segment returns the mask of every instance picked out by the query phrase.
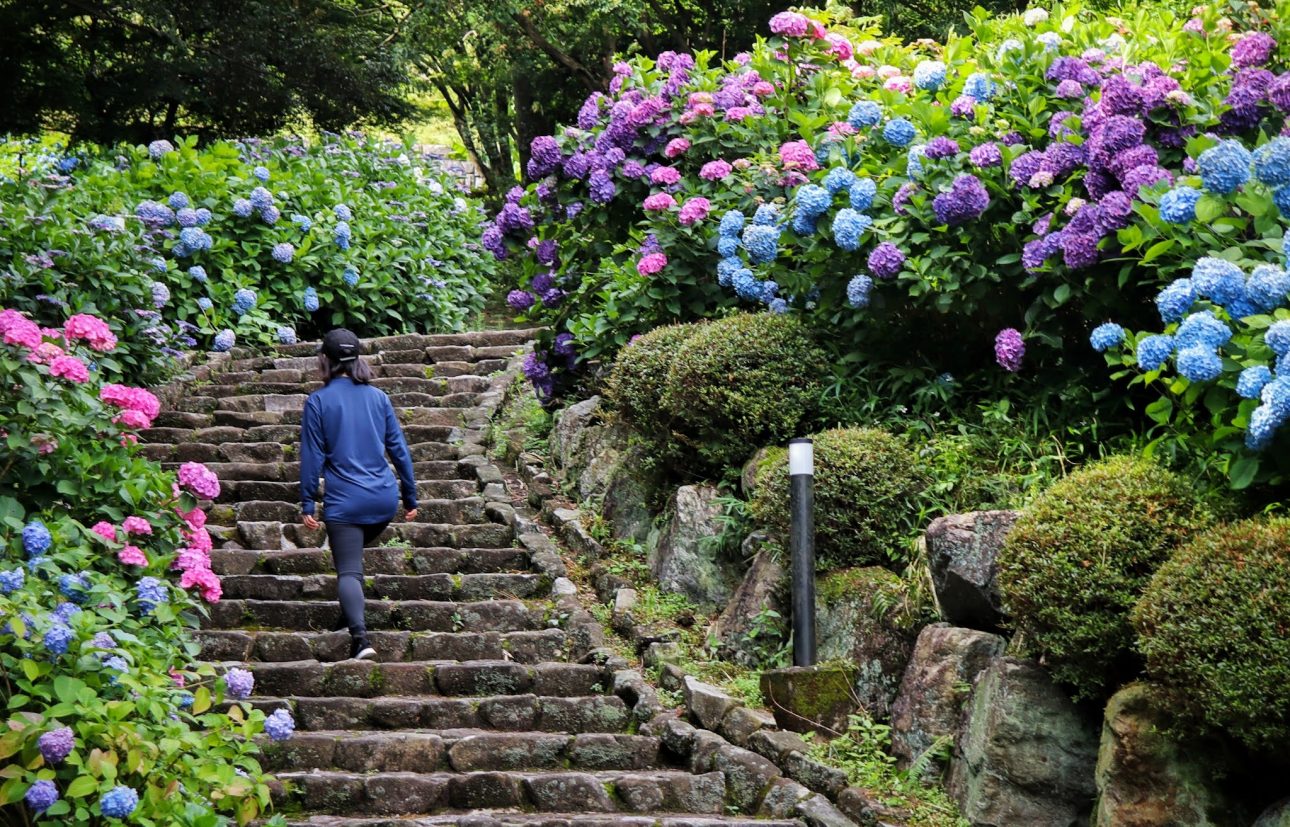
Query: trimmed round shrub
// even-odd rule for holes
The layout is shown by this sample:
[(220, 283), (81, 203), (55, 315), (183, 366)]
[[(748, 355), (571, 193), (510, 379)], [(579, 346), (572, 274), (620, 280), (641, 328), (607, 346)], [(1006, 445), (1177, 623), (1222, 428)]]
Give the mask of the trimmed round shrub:
[(666, 430), (667, 419), (660, 406), (670, 368), (678, 349), (699, 330), (700, 325), (684, 324), (659, 327), (639, 337), (618, 352), (605, 389), (606, 400), (621, 413), (627, 421), (642, 433), (653, 434)]
[(760, 445), (779, 443), (796, 436), (814, 419), (823, 387), (821, 379), (828, 361), (807, 328), (794, 317), (769, 313), (734, 315), (702, 326), (676, 349), (667, 378), (662, 404), (672, 421), (676, 436), (710, 469), (721, 470), (739, 465)]
[(1031, 650), (1043, 658), (1055, 678), (1072, 689), (1075, 698), (1103, 698), (1121, 681), (1139, 671), (1141, 663), (1135, 652), (1130, 612), (1157, 569), (1175, 549), (1211, 522), (1210, 514), (1196, 496), (1190, 483), (1152, 462), (1136, 457), (1114, 457), (1088, 465), (1050, 487), (1026, 510), (1007, 537), (999, 556), (999, 586), (1007, 613)]
[(1155, 574), (1132, 616), (1150, 677), (1164, 687), (1171, 709), (1184, 729), (1199, 733), (1226, 733), (1255, 750), (1281, 749), (1290, 737), (1290, 518), (1254, 520), (1220, 526), (1195, 538), (1176, 552)]
[[(919, 468), (917, 458), (901, 439), (877, 429), (833, 429), (813, 436), (815, 460), (815, 512), (817, 568), (823, 571), (846, 567), (893, 564), (903, 559), (907, 539), (915, 532), (922, 495), (931, 481)], [(759, 466), (751, 509), (755, 518), (773, 532), (786, 537), (790, 526), (787, 450), (774, 447)]]

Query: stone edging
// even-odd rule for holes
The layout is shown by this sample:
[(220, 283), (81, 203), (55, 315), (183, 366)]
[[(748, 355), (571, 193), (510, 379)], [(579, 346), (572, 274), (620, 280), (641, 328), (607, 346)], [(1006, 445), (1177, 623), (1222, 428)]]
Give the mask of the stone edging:
[[(800, 818), (808, 824), (829, 827), (858, 824), (868, 827), (898, 827), (902, 822), (890, 819), (889, 809), (862, 788), (849, 786), (844, 772), (807, 757), (808, 744), (796, 733), (779, 729), (770, 714), (749, 708), (717, 688), (695, 679), (674, 664), (660, 661), (664, 646), (653, 629), (635, 621), (630, 612), (631, 590), (618, 587), (614, 577), (592, 578), (599, 601), (614, 605), (613, 628), (630, 641), (647, 644), (645, 664), (661, 666), (663, 688), (683, 691), (687, 715), (697, 726), (662, 708), (652, 687), (619, 656), (603, 648), (604, 630), (576, 600), (576, 586), (565, 577), (566, 570), (554, 543), (540, 532), (532, 518), (516, 513), (516, 529), (522, 543), (531, 550), (536, 567), (555, 576), (556, 590), (563, 588), (561, 607), (570, 606), (570, 622), (588, 635), (589, 658), (606, 651), (606, 663), (615, 667), (615, 694), (620, 674), (629, 674), (644, 687), (642, 702), (647, 698), (656, 711), (646, 720), (638, 702), (632, 713), (642, 724), (641, 733), (659, 736), (671, 752), (686, 760), (692, 773), (723, 772), (732, 800), (746, 812), (776, 818)], [(529, 489), (529, 505), (535, 508), (571, 550), (595, 561), (607, 556), (603, 547), (585, 528), (578, 510), (561, 507), (555, 481), (543, 467), (544, 458), (521, 451), (514, 461), (516, 473)], [(514, 385), (507, 384), (507, 402)]]

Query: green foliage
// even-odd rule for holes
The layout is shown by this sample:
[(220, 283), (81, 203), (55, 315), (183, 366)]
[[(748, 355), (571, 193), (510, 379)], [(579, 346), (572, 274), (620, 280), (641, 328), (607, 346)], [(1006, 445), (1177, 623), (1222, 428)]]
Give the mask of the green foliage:
[(797, 435), (814, 420), (822, 387), (818, 367), (826, 358), (805, 327), (793, 318), (768, 314), (738, 314), (701, 326), (695, 334), (676, 347), (661, 403), (671, 418), (675, 437), (709, 468), (722, 469), (740, 464), (757, 446), (781, 442)]
[[(407, 331), (457, 330), (481, 310), (492, 262), (479, 251), (475, 211), (407, 145), (331, 135), (310, 146), (292, 139), (213, 144), (199, 150), (191, 138), (155, 160), (140, 146), (82, 160), (70, 179), (37, 168), (14, 180), (0, 180), (0, 258), (12, 275), (0, 282), (0, 302), (27, 312), (42, 323), (77, 311), (110, 318), (123, 346), (112, 366), (133, 381), (156, 381), (173, 365), (157, 346), (183, 347), (190, 332), (206, 347), (220, 330), (233, 330), (241, 340), (269, 343), (284, 326), (303, 339), (342, 324), (365, 337)], [(214, 240), (209, 250), (183, 254), (175, 226), (151, 230), (135, 214), (143, 201), (165, 202), (175, 192), (185, 194), (192, 207), (209, 209), (213, 217), (202, 229)], [(244, 218), (233, 213), (234, 204), (262, 184), (252, 173), (256, 166), (265, 166), (279, 219), (270, 225), (256, 213)], [(335, 240), (338, 205), (349, 207), (351, 240), (346, 248)], [(102, 214), (124, 220), (123, 231), (86, 231), (88, 222)], [(234, 295), (243, 288), (256, 292), (255, 307), (241, 316), (234, 310)], [(153, 280), (166, 286), (170, 297), (162, 308), (154, 307)], [(285, 264), (272, 257), (275, 244), (292, 244), (292, 259)], [(310, 313), (303, 304), (306, 288), (315, 289), (320, 309)], [(206, 283), (189, 274), (193, 266), (205, 268)]]
[(666, 390), (669, 372), (678, 350), (700, 329), (694, 325), (672, 325), (656, 328), (641, 336), (619, 352), (614, 361), (605, 390), (605, 398), (641, 434), (662, 438), (670, 431), (670, 418), (660, 404)]
[[(815, 462), (815, 511), (817, 567), (820, 571), (853, 566), (892, 565), (905, 559), (908, 538), (921, 527), (914, 522), (920, 513), (920, 500), (930, 481), (903, 440), (876, 429), (835, 429), (813, 435)], [(751, 509), (757, 520), (781, 536), (786, 536), (790, 525), (787, 451), (775, 447), (759, 467)]]
[(1211, 521), (1210, 511), (1199, 501), (1192, 483), (1148, 460), (1120, 456), (1087, 465), (1051, 487), (1031, 504), (1010, 532), (999, 555), (999, 584), (1005, 607), (1026, 646), (1042, 657), (1056, 679), (1071, 688), (1076, 698), (1102, 698), (1139, 669), (1129, 615), (1149, 581), (1172, 551)]
[(1290, 733), (1290, 531), (1290, 519), (1278, 518), (1239, 522), (1216, 527), (1185, 544), (1155, 574), (1132, 615), (1150, 678), (1164, 686), (1168, 708), (1189, 733), (1226, 734), (1259, 751), (1283, 750)]
[[(143, 457), (133, 445), (134, 434), (99, 397), (100, 381), (80, 383), (56, 377), (17, 348), (0, 344), (0, 409), (6, 412), (0, 446), (0, 568), (8, 581), (0, 591), (0, 674), (0, 702), (10, 715), (0, 742), (0, 760), (6, 764), (0, 788), (0, 821), (29, 824), (19, 801), (36, 780), (54, 782), (61, 799), (46, 813), (51, 822), (69, 825), (102, 824), (99, 796), (118, 784), (134, 788), (141, 800), (131, 820), (141, 824), (215, 827), (223, 814), (244, 824), (261, 815), (271, 801), (253, 739), (263, 730), (264, 712), (234, 703), (225, 713), (215, 709), (225, 698), (225, 683), (212, 665), (195, 663), (200, 650), (192, 635), (206, 609), (183, 587), (171, 565), (205, 538), (192, 493), (177, 494), (175, 475)], [(148, 521), (152, 533), (119, 538), (143, 552), (145, 566), (119, 561), (122, 542), (108, 541), (88, 528), (101, 521), (120, 527), (126, 516)], [(75, 740), (71, 754), (57, 766), (46, 762), (37, 745), (41, 734), (68, 726)], [(23, 529), (39, 519), (53, 538), (45, 554), (24, 553)], [(167, 599), (148, 612), (136, 591), (142, 577), (156, 578)], [(47, 635), (68, 629), (67, 651), (60, 654)], [(90, 357), (71, 343), (66, 350), (77, 359)], [(81, 576), (81, 586), (62, 580), (66, 576)]]
[(399, 51), (387, 45), (400, 16), (392, 6), (372, 0), (306, 0), (296, 3), (244, 0), (234, 10), (218, 0), (190, 0), (180, 5), (149, 0), (125, 0), (109, 4), (71, 4), (49, 0), (0, 0), (0, 120), (0, 132), (33, 133), (50, 127), (92, 141), (147, 141), (183, 133), (230, 136), (272, 133), (304, 118), (322, 129), (336, 130), (362, 120), (395, 122), (410, 110), (401, 93), (408, 76)]

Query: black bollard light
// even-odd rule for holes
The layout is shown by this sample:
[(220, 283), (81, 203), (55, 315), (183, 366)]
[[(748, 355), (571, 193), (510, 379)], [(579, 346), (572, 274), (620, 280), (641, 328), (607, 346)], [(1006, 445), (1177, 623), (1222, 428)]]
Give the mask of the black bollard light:
[(813, 513), (813, 477), (814, 473), (813, 444), (810, 439), (794, 439), (789, 441), (790, 503), (790, 537), (792, 592), (793, 658), (795, 666), (814, 666), (816, 662), (815, 593), (815, 535)]

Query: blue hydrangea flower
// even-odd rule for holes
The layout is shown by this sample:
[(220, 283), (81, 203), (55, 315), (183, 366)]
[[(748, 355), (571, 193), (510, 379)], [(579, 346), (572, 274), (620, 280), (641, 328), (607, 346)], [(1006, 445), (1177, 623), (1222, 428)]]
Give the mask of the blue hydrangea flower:
[(185, 193), (177, 191), (171, 194), (168, 199), (168, 203), (171, 208), (176, 211), (190, 207), (190, 202), (189, 198)]
[(1252, 158), (1251, 153), (1237, 140), (1227, 140), (1205, 151), (1197, 158), (1197, 165), (1204, 186), (1207, 191), (1218, 194), (1230, 194), (1249, 180)]
[(1270, 405), (1260, 405), (1251, 412), (1250, 419), (1245, 439), (1245, 446), (1252, 451), (1263, 451), (1272, 442), (1276, 432), (1282, 423), (1277, 418)]
[(872, 277), (862, 274), (856, 274), (848, 283), (846, 291), (847, 300), (852, 308), (863, 308), (868, 306), (870, 301), (870, 295), (873, 285)]
[(739, 258), (733, 257), (727, 257), (719, 261), (717, 267), (717, 271), (718, 283), (722, 286), (729, 286), (736, 272), (743, 268), (743, 263)]
[(882, 108), (877, 102), (866, 100), (855, 103), (850, 110), (847, 119), (848, 123), (854, 128), (859, 129), (871, 127), (877, 124), (882, 119)]
[(945, 83), (947, 72), (946, 64), (939, 61), (922, 61), (915, 68), (913, 74), (913, 80), (916, 87), (926, 91), (936, 91)]
[(743, 245), (748, 251), (750, 260), (753, 264), (764, 264), (775, 260), (778, 253), (778, 241), (780, 232), (777, 227), (758, 224), (754, 224), (744, 229), (742, 237)]
[(301, 214), (293, 214), (290, 219), (294, 225), (303, 232), (309, 232), (312, 226), (312, 221), (308, 216)]
[(225, 352), (231, 350), (236, 341), (234, 332), (230, 329), (226, 329), (221, 331), (214, 337), (213, 348), (215, 352)]
[(288, 709), (278, 709), (266, 718), (264, 724), (264, 730), (273, 741), (282, 741), (288, 739), (294, 731), (295, 723)]
[(1272, 191), (1272, 199), (1275, 205), (1278, 209), (1283, 217), (1290, 217), (1290, 186), (1283, 186)]
[(1036, 37), (1036, 41), (1044, 47), (1046, 51), (1052, 52), (1059, 50), (1061, 43), (1061, 36), (1056, 32), (1043, 32)]
[(56, 656), (64, 654), (68, 651), (69, 644), (74, 635), (69, 627), (60, 623), (56, 623), (45, 633), (41, 641), (47, 651)]
[(52, 781), (42, 779), (33, 782), (24, 795), (24, 800), (29, 808), (37, 815), (43, 813), (55, 804), (60, 797), (57, 787)]
[(788, 312), (788, 303), (782, 298), (775, 298), (768, 302), (768, 308), (770, 312), (777, 314), (784, 314)]
[(274, 205), (259, 209), (258, 213), (262, 221), (267, 224), (272, 225), (276, 224), (281, 216), (280, 210)]
[(123, 819), (130, 815), (138, 805), (138, 795), (132, 788), (122, 785), (118, 785), (104, 794), (100, 799), (100, 810), (104, 817)]
[(87, 591), (89, 587), (88, 579), (82, 574), (63, 574), (59, 580), (59, 590), (67, 598), (77, 604), (84, 603), (88, 596)]
[(52, 536), (45, 524), (39, 520), (31, 520), (22, 530), (23, 547), (28, 557), (34, 558), (42, 555), (52, 546)]
[(302, 303), (305, 310), (311, 313), (316, 312), (319, 308), (319, 299), (315, 288), (310, 286), (305, 289), (302, 299)]
[(872, 225), (872, 219), (868, 216), (850, 208), (844, 208), (838, 212), (834, 219), (832, 227), (835, 242), (842, 249), (848, 251), (854, 251), (859, 248), (862, 234)]
[(835, 195), (844, 190), (848, 190), (857, 179), (855, 173), (845, 167), (839, 166), (831, 169), (824, 179), (824, 188), (828, 191), (830, 195)]
[(267, 182), (270, 178), (270, 172), (265, 166), (256, 166), (253, 170), (253, 176), (257, 179), (263, 182)]
[(996, 52), (996, 60), (1001, 62), (1007, 54), (1017, 51), (1023, 51), (1024, 47), (1021, 41), (1014, 38), (1009, 38), (1002, 42)]
[(1269, 382), (1262, 390), (1260, 396), (1261, 401), (1270, 408), (1278, 424), (1284, 423), (1290, 416), (1290, 376), (1281, 375)]
[(292, 244), (285, 242), (281, 242), (273, 246), (271, 253), (272, 258), (276, 261), (283, 264), (290, 263), (293, 259), (295, 250)]
[[(191, 253), (210, 249), (213, 242), (212, 237), (199, 227), (183, 228), (179, 237), (180, 245)], [(178, 244), (176, 250), (180, 249)]]
[(176, 220), (180, 227), (194, 227), (198, 225), (197, 215), (195, 210), (191, 208), (181, 208), (176, 213)]
[(859, 178), (850, 188), (850, 204), (851, 208), (860, 212), (865, 212), (871, 208), (877, 192), (877, 187), (874, 181), (868, 178)]
[(1161, 200), (1159, 210), (1162, 220), (1175, 224), (1188, 224), (1195, 220), (1195, 207), (1202, 193), (1191, 186), (1180, 185), (1164, 194)]
[(1212, 257), (1203, 257), (1197, 261), (1192, 270), (1191, 284), (1198, 296), (1206, 297), (1224, 307), (1244, 299), (1246, 294), (1244, 274), (1238, 266), (1225, 260)]
[(9, 594), (23, 587), (25, 580), (25, 571), (19, 566), (9, 570), (0, 570), (0, 593)]
[(1262, 390), (1273, 378), (1271, 370), (1266, 365), (1257, 365), (1245, 369), (1239, 374), (1236, 387), (1236, 391), (1242, 398), (1255, 399), (1259, 398)]
[(894, 146), (904, 147), (910, 144), (916, 136), (916, 129), (910, 121), (904, 118), (894, 118), (886, 123), (883, 129), (883, 136), (886, 141)]
[(739, 241), (737, 237), (723, 235), (718, 237), (717, 248), (718, 254), (725, 258), (732, 257), (737, 254), (739, 247)]
[(136, 584), (136, 596), (143, 614), (150, 614), (157, 606), (168, 602), (168, 592), (165, 583), (157, 578), (149, 576), (144, 576)]
[(1215, 351), (1203, 345), (1197, 345), (1181, 348), (1178, 353), (1176, 361), (1179, 374), (1192, 382), (1209, 382), (1217, 378), (1222, 372), (1222, 360)]
[(807, 237), (816, 233), (818, 228), (818, 217), (799, 211), (795, 213), (791, 225), (791, 230), (800, 237)]
[(250, 217), (254, 210), (254, 205), (247, 199), (239, 198), (234, 202), (233, 209), (234, 214), (239, 217), (244, 218)]
[(752, 221), (753, 225), (766, 226), (777, 224), (780, 215), (780, 211), (777, 205), (770, 203), (765, 203), (760, 205), (754, 214)]
[(764, 302), (768, 303), (777, 296), (779, 287), (776, 281), (770, 280), (760, 283), (760, 293), (759, 298)]
[(719, 224), (719, 234), (724, 237), (736, 237), (743, 228), (746, 220), (745, 214), (737, 210), (730, 210), (723, 215)]
[(1245, 295), (1254, 306), (1263, 311), (1271, 311), (1283, 305), (1290, 291), (1290, 273), (1276, 265), (1264, 264), (1255, 268), (1246, 282)]
[(759, 300), (762, 294), (762, 283), (756, 279), (751, 270), (744, 268), (734, 274), (732, 281), (736, 294), (742, 298), (749, 300)]
[(996, 91), (996, 84), (990, 80), (989, 76), (982, 72), (976, 72), (969, 76), (965, 82), (962, 93), (982, 102), (987, 101), (993, 97)]
[(262, 186), (258, 186), (252, 192), (249, 199), (251, 203), (256, 209), (263, 210), (273, 206), (274, 200), (272, 193), (266, 188)]
[(55, 608), (52, 614), (57, 621), (64, 624), (70, 624), (72, 618), (82, 611), (79, 606), (72, 602), (60, 602)]
[(1158, 294), (1155, 302), (1162, 320), (1167, 323), (1179, 321), (1190, 309), (1195, 300), (1195, 290), (1190, 279), (1177, 279)]
[(154, 281), (150, 287), (151, 296), (155, 307), (159, 309), (164, 307), (170, 300), (171, 294), (167, 285), (158, 281)]
[(1174, 335), (1176, 347), (1179, 351), (1198, 346), (1208, 349), (1215, 350), (1228, 342), (1232, 335), (1232, 330), (1209, 310), (1189, 315), (1179, 326)]
[(236, 667), (232, 667), (225, 674), (225, 683), (228, 696), (237, 700), (243, 700), (250, 697), (254, 688), (254, 675), (251, 671)]
[(801, 214), (811, 218), (819, 217), (830, 208), (832, 200), (829, 189), (813, 184), (807, 184), (798, 189), (796, 199), (797, 211)]
[(168, 141), (163, 139), (151, 142), (148, 146), (148, 155), (154, 160), (158, 160), (165, 155), (175, 151), (174, 146)]
[(202, 206), (195, 211), (197, 226), (205, 226), (212, 220), (213, 216), (211, 210)]
[(353, 217), (351, 209), (346, 204), (338, 204), (333, 207), (333, 212), (338, 220), (347, 222), (352, 221)]
[(350, 287), (357, 285), (359, 278), (359, 274), (356, 268), (351, 265), (345, 268), (342, 275), (344, 282)]
[(196, 304), (203, 311), (210, 311), (213, 307), (213, 301), (208, 297), (198, 297)]
[(335, 226), (333, 236), (335, 244), (343, 250), (348, 250), (351, 244), (352, 234), (350, 226), (347, 222), (341, 221)]
[[(129, 664), (123, 657), (115, 655), (105, 659), (103, 662), (104, 667), (115, 671), (119, 673), (124, 673), (129, 671)], [(119, 679), (119, 675), (112, 675), (109, 682), (114, 685), (118, 684)]]
[(1271, 324), (1264, 334), (1264, 341), (1279, 358), (1290, 352), (1290, 320), (1281, 320)]
[(296, 334), (293, 328), (288, 326), (279, 326), (276, 332), (277, 341), (281, 344), (286, 345), (291, 345), (296, 344), (297, 340)]
[(199, 283), (206, 283), (208, 280), (208, 275), (204, 268), (198, 264), (187, 269), (188, 275), (195, 281)]
[(236, 315), (240, 316), (245, 314), (255, 307), (257, 303), (257, 295), (255, 291), (248, 288), (242, 288), (235, 292), (233, 303), (233, 310)]
[(1090, 345), (1098, 352), (1103, 352), (1122, 343), (1125, 337), (1125, 331), (1122, 326), (1110, 322), (1100, 325), (1091, 332), (1090, 339)]
[(1174, 341), (1172, 336), (1164, 335), (1151, 335), (1139, 341), (1136, 351), (1137, 363), (1142, 370), (1149, 371), (1158, 370), (1174, 351)]
[(910, 147), (907, 152), (906, 159), (906, 176), (912, 179), (921, 177), (923, 170), (922, 160), (926, 153), (926, 145), (918, 144)]
[(176, 694), (176, 698), (177, 704), (180, 709), (186, 710), (191, 708), (195, 700), (195, 696), (190, 692), (182, 691)]
[(1270, 187), (1280, 187), (1290, 184), (1290, 139), (1283, 137), (1277, 137), (1253, 151), (1252, 157), (1254, 177)]

